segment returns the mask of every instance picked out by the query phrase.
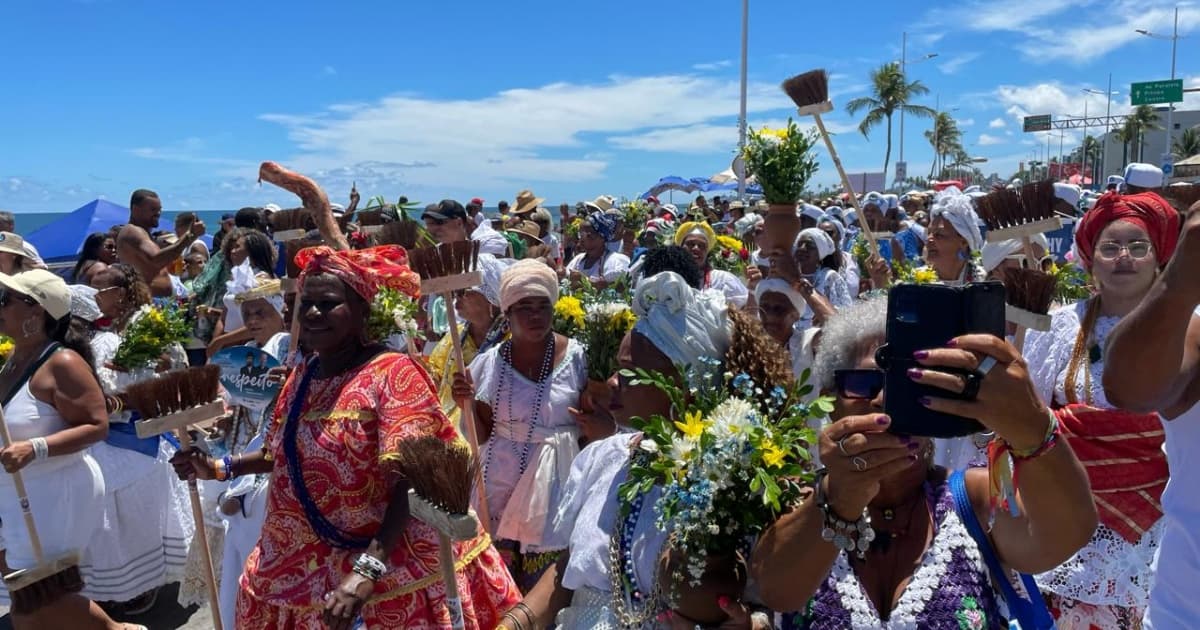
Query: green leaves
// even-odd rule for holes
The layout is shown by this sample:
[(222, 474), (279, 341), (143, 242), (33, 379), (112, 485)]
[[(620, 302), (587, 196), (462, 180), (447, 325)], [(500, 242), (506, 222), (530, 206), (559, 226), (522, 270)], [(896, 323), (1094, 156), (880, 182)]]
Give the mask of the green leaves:
[(807, 184), (818, 169), (816, 157), (813, 151), (816, 141), (816, 132), (802, 133), (793, 120), (789, 118), (787, 126), (781, 129), (764, 128), (752, 130), (743, 154), (748, 172), (755, 176), (764, 193), (767, 203), (785, 204), (794, 203), (800, 199)]

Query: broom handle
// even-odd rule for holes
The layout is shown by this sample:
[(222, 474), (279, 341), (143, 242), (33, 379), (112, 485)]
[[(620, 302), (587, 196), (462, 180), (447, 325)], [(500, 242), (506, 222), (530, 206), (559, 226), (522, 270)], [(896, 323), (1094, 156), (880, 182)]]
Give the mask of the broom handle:
[(301, 294), (298, 285), (291, 310), (292, 320), (290, 331), (289, 350), (287, 355), (285, 367), (290, 368), (294, 363), (296, 353), (298, 349), (299, 331), (299, 324), (301, 317), (299, 309)]
[[(44, 562), (44, 555), (29, 502), (26, 489), (20, 471), (15, 471), (11, 473), (14, 485), (22, 510), (32, 549), (36, 563), (40, 565)], [(13, 444), (2, 409), (0, 407), (0, 431), (5, 448)]]
[[(187, 482), (195, 527), (195, 536), (199, 542), (205, 571), (204, 575), (209, 596), (213, 624), (216, 630), (223, 630), (220, 612), (216, 577), (205, 529), (204, 515), (196, 480), (194, 476), (190, 476)], [(186, 428), (180, 428), (175, 431), (183, 452), (191, 451), (192, 447), (192, 441)]]
[(1019, 353), (1023, 353), (1023, 347), (1025, 340), (1027, 328), (1022, 325), (1017, 325), (1014, 336), (1014, 345)]
[[(451, 293), (440, 294), (446, 303), (446, 311), (456, 364), (459, 373), (466, 374), (466, 366), (462, 349), (457, 318)], [(470, 402), (462, 407), (461, 416), (472, 455), (478, 462), (480, 457), (480, 450), (474, 415), (474, 404)], [(483, 530), (490, 533), (491, 521), (488, 507), (482, 466), (476, 466), (476, 484), (478, 495), (478, 511), (481, 521)]]
[(465, 629), (462, 607), (456, 579), (455, 560), (451, 538), (445, 534), (439, 531), (439, 559), (446, 592), (446, 604), (450, 618), (452, 629), (461, 630)]
[(1041, 270), (1040, 263), (1035, 257), (1033, 246), (1030, 236), (1023, 236), (1022, 240), (1024, 252), (1028, 260), (1029, 268), (1032, 269)]
[(819, 113), (813, 113), (813, 117), (835, 166), (839, 174), (848, 197), (856, 212), (871, 255), (879, 258), (879, 250), (872, 231), (866, 220), (849, 179), (843, 167), (830, 136), (825, 127)]

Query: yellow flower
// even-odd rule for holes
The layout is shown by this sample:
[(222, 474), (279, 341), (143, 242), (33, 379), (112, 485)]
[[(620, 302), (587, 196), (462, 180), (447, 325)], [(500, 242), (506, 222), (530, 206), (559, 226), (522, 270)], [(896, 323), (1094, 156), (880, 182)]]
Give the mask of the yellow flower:
[(780, 448), (771, 441), (767, 441), (762, 444), (763, 462), (770, 467), (777, 467), (782, 464), (787, 454), (787, 452)]
[(162, 312), (158, 310), (151, 310), (147, 315), (150, 322), (154, 324), (162, 324), (164, 321), (164, 316)]
[(1056, 275), (1059, 273), (1059, 269), (1057, 265), (1058, 264), (1052, 263), (1049, 268), (1048, 273), (1051, 275)]
[(737, 252), (741, 250), (743, 246), (742, 242), (739, 240), (730, 236), (724, 235), (719, 235), (717, 240), (720, 247)]
[(561, 318), (570, 321), (574, 326), (582, 328), (584, 325), (585, 314), (579, 299), (572, 296), (562, 296), (555, 305), (555, 314)]
[(698, 441), (705, 428), (709, 425), (703, 419), (700, 411), (686, 412), (684, 422), (675, 421), (674, 424), (687, 438)]
[(632, 329), (637, 320), (636, 316), (631, 309), (624, 309), (613, 317), (613, 325), (614, 329), (623, 334)]
[(913, 271), (913, 278), (915, 283), (920, 284), (928, 284), (935, 283), (939, 280), (937, 274), (933, 269), (927, 268), (921, 268)]
[(0, 356), (6, 359), (11, 356), (14, 349), (14, 346), (12, 340), (7, 338), (2, 339), (4, 340), (0, 340)]

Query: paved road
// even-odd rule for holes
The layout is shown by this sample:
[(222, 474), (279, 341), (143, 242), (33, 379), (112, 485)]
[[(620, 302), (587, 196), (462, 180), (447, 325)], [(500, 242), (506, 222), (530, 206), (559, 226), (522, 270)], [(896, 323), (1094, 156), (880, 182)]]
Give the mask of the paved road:
[[(198, 609), (197, 607), (185, 608), (179, 606), (176, 600), (178, 592), (178, 584), (172, 584), (164, 588), (160, 593), (155, 607), (145, 614), (133, 617), (114, 615), (114, 619), (144, 625), (151, 630), (212, 630), (213, 626), (210, 612), (208, 606)], [(11, 630), (7, 608), (0, 607), (0, 630)]]

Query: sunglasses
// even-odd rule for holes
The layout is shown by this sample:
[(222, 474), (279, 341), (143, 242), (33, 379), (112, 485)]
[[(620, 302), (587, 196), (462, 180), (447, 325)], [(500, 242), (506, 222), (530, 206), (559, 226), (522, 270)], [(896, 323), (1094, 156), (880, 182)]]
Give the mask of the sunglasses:
[(834, 371), (835, 388), (840, 398), (851, 400), (873, 400), (883, 391), (885, 380), (885, 371), (877, 369), (842, 369)]
[(0, 308), (6, 307), (10, 304), (12, 299), (15, 298), (23, 302), (29, 306), (37, 306), (38, 302), (34, 299), (28, 296), (11, 291), (7, 289), (0, 289)]

